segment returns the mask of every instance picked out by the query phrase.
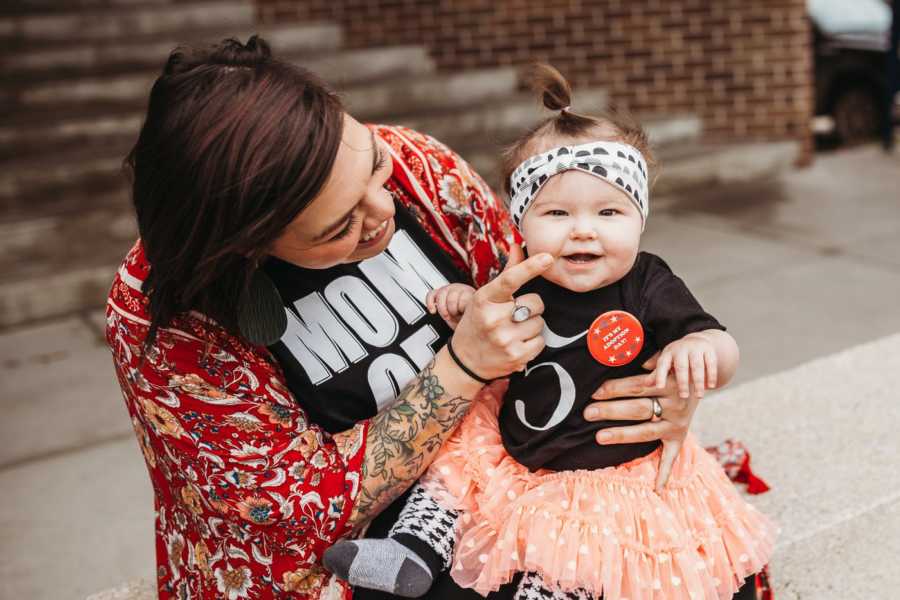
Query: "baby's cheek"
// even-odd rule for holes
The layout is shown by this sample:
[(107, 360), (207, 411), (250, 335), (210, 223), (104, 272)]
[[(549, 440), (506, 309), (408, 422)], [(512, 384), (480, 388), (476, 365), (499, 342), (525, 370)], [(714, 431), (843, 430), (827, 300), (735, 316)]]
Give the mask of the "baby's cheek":
[(562, 287), (568, 287), (568, 278), (566, 274), (564, 265), (560, 263), (562, 259), (557, 259), (549, 269), (542, 274), (543, 278), (553, 283)]
[(547, 252), (556, 256), (560, 253), (568, 234), (568, 230), (552, 224), (546, 224), (541, 227), (535, 227), (525, 231), (524, 240), (530, 257), (543, 252)]

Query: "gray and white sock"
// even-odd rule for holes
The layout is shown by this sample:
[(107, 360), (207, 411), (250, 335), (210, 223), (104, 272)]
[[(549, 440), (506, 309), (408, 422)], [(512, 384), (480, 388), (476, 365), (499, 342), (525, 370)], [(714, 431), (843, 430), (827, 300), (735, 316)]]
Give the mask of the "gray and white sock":
[(413, 551), (391, 538), (379, 539), (346, 540), (337, 543), (326, 550), (323, 556), (323, 564), (330, 571), (354, 586), (383, 591), (404, 597), (415, 598), (422, 596), (430, 589), (433, 579), (431, 572), (426, 563)]
[(327, 549), (322, 559), (327, 569), (354, 586), (384, 591), (404, 597), (420, 597), (430, 589), (435, 576), (450, 565), (455, 541), (456, 513), (443, 508), (428, 494), (423, 486), (417, 484), (413, 488), (386, 539), (343, 540)]

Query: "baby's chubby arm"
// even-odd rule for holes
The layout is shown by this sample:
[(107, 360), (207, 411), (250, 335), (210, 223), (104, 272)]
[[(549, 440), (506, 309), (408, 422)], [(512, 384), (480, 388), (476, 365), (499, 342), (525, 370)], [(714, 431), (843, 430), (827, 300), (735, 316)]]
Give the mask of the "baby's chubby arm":
[(702, 398), (705, 389), (714, 389), (726, 384), (734, 376), (739, 360), (739, 350), (736, 342), (732, 336), (726, 332), (714, 328), (689, 334), (667, 345), (660, 354), (654, 372), (656, 387), (663, 388), (669, 371), (674, 370), (680, 398), (689, 398), (692, 386), (696, 396)]
[(454, 283), (429, 291), (426, 297), (426, 306), (431, 314), (438, 313), (452, 329), (455, 329), (475, 292), (473, 287), (465, 284)]

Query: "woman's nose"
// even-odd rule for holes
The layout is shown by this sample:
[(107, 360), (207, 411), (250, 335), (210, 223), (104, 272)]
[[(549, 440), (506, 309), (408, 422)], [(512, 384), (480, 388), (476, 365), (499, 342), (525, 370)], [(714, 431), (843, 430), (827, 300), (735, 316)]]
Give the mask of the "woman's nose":
[(365, 228), (373, 228), (378, 226), (394, 214), (393, 196), (390, 191), (383, 187), (372, 193), (367, 194), (364, 204), (366, 211), (366, 216), (364, 222)]

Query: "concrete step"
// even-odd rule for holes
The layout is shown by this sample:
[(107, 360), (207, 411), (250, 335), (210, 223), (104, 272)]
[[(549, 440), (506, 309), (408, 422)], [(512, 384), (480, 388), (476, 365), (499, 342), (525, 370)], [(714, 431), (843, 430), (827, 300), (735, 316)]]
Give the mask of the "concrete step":
[[(344, 84), (351, 86), (343, 90), (351, 111), (363, 119), (421, 111), (425, 105), (433, 110), (451, 109), (497, 98), (515, 91), (517, 76), (514, 68), (495, 68), (452, 74), (421, 75), (417, 78), (401, 77), (390, 79), (372, 79), (373, 75), (363, 70), (356, 71), (366, 83), (362, 86), (360, 79), (348, 74), (343, 75)], [(143, 105), (159, 72), (153, 70), (135, 73), (68, 79), (44, 82), (25, 82), (17, 86), (8, 86), (0, 92), (0, 106), (17, 115), (26, 115), (82, 107)], [(410, 70), (426, 66), (420, 62), (409, 63), (406, 69), (399, 68), (396, 61), (408, 58), (404, 53), (390, 52), (381, 60), (382, 71), (408, 74)], [(356, 54), (346, 61), (346, 66), (361, 67), (361, 55)], [(327, 58), (323, 67), (337, 65), (337, 61)]]
[[(58, 110), (46, 106), (28, 113), (9, 114), (0, 118), (0, 159), (23, 158), (33, 154), (44, 154), (47, 148), (62, 150), (72, 147), (122, 146), (124, 140), (132, 144), (140, 128), (144, 115), (142, 109), (129, 103), (107, 103), (66, 107)], [(347, 88), (377, 79), (426, 76), (434, 71), (434, 64), (424, 48), (417, 46), (392, 47), (319, 53), (305, 57), (286, 50), (280, 55), (326, 77), (337, 87)], [(273, 41), (276, 53), (285, 48)], [(351, 94), (358, 99), (364, 92), (358, 91)]]
[(127, 7), (134, 8), (146, 6), (164, 6), (172, 4), (174, 0), (6, 0), (0, 8), (0, 15), (15, 15), (61, 13), (70, 12), (74, 9), (107, 9), (119, 7)]
[(0, 281), (46, 275), (76, 264), (88, 266), (93, 263), (108, 265), (110, 259), (121, 258), (137, 237), (137, 230), (132, 208), (127, 197), (110, 195), (105, 204), (88, 210), (49, 215), (23, 220), (12, 220), (0, 224), (0, 274)]
[[(473, 106), (465, 106), (453, 111), (428, 111), (416, 114), (402, 115), (394, 121), (435, 137), (456, 150), (465, 147), (470, 148), (477, 143), (494, 144), (508, 143), (517, 135), (551, 114), (539, 105), (533, 93), (518, 93), (498, 100), (481, 102)], [(608, 95), (604, 89), (579, 89), (579, 107), (584, 107), (585, 111), (602, 109), (607, 105)]]
[(125, 202), (126, 198), (119, 196), (120, 202), (88, 211), (3, 223), (0, 227), (2, 246), (0, 260), (0, 328), (50, 317), (102, 307), (116, 266), (138, 236), (132, 208)]
[(76, 193), (98, 194), (121, 188), (126, 183), (121, 164), (128, 149), (112, 146), (94, 150), (74, 148), (63, 153), (54, 153), (44, 157), (33, 157), (23, 160), (6, 161), (0, 175), (0, 205), (6, 214), (34, 211), (62, 202), (72, 204)]
[[(86, 209), (93, 205), (92, 197), (124, 192), (124, 179), (121, 173), (121, 162), (140, 127), (141, 119), (137, 114), (107, 117), (98, 126), (87, 120), (54, 126), (0, 129), (0, 147), (20, 155), (4, 162), (0, 177), (0, 206), (8, 214), (51, 213), (69, 206)], [(408, 124), (445, 142), (453, 148), (464, 146), (471, 147), (473, 138), (490, 144), (506, 141), (544, 116), (531, 94), (507, 95), (503, 91), (513, 83), (513, 73), (506, 69), (473, 72), (471, 82), (467, 83), (464, 77), (426, 77), (410, 83), (405, 80), (390, 81), (348, 90), (349, 101), (358, 107), (357, 116), (366, 119), (369, 114), (387, 111), (398, 105), (391, 101), (407, 87), (416, 103), (425, 104), (431, 99), (434, 104), (468, 102), (464, 106), (438, 113), (433, 111), (395, 119), (386, 115), (381, 121)], [(586, 105), (603, 106), (607, 100), (604, 90), (585, 90), (580, 94)], [(50, 145), (59, 148), (65, 140), (67, 148), (50, 154), (42, 150)], [(442, 91), (452, 94), (442, 100), (436, 96)], [(449, 90), (469, 88), (467, 95)], [(370, 98), (371, 102), (364, 107), (360, 104)], [(26, 154), (30, 147), (33, 155)]]
[[(499, 143), (508, 142), (519, 132), (548, 114), (539, 107), (531, 94), (505, 94), (513, 75), (506, 69), (478, 71), (460, 75), (428, 77), (434, 65), (423, 49), (414, 45), (372, 50), (341, 52), (326, 56), (313, 57), (302, 62), (316, 73), (322, 73), (343, 90), (352, 112), (360, 118), (402, 124), (435, 136), (452, 147), (472, 145), (472, 138)], [(60, 114), (48, 107), (22, 114), (0, 116), (0, 158), (23, 157), (32, 152), (44, 153), (48, 148), (105, 144), (114, 137), (123, 137), (133, 141), (142, 124), (143, 114), (126, 103), (70, 107)], [(399, 104), (391, 104), (404, 90), (415, 98), (418, 105), (429, 105), (429, 110), (413, 110), (404, 115)], [(580, 92), (586, 106), (602, 109), (606, 104), (606, 91), (595, 89)], [(384, 81), (377, 86), (363, 85), (362, 77), (387, 78), (397, 76), (395, 81)], [(456, 105), (454, 110), (434, 111), (429, 99), (439, 106)], [(460, 91), (463, 85), (472, 86), (475, 91)], [(446, 99), (437, 96), (442, 92), (447, 93)], [(419, 77), (410, 81), (409, 74)]]
[[(48, 131), (73, 140), (73, 148), (64, 151), (23, 156), (22, 145), (8, 139), (4, 145), (6, 156), (15, 151), (19, 156), (6, 161), (0, 177), (0, 206), (13, 211), (35, 206), (50, 199), (68, 195), (68, 190), (85, 185), (105, 190), (121, 177), (121, 162), (140, 125), (140, 119), (132, 117), (107, 118), (97, 132), (89, 124), (53, 129), (48, 127), (25, 131), (28, 136)], [(453, 76), (427, 75), (411, 81), (405, 77), (349, 88), (344, 93), (351, 112), (362, 120), (379, 120), (394, 110), (427, 106), (437, 110), (443, 107), (457, 108), (463, 104), (481, 103), (502, 105), (515, 85), (515, 71), (511, 69), (492, 69)], [(108, 135), (98, 136), (85, 145), (84, 132), (102, 133), (109, 130), (122, 132), (114, 137)], [(27, 140), (26, 147), (38, 153), (45, 140)], [(15, 138), (16, 127), (9, 137)], [(26, 141), (19, 135), (19, 142)]]
[(415, 78), (403, 78), (349, 88), (342, 92), (350, 113), (359, 119), (367, 121), (392, 120), (401, 115), (420, 113), (424, 110), (435, 111), (446, 111), (469, 110), (482, 104), (505, 102), (515, 92), (517, 85), (517, 70), (511, 66), (451, 73), (443, 73)]
[(679, 145), (668, 148), (661, 158), (658, 176), (652, 191), (655, 197), (675, 196), (687, 190), (728, 185), (771, 178), (793, 168), (800, 153), (800, 144), (793, 141), (732, 144), (696, 143)]
[(253, 3), (243, 0), (220, 0), (215, 2), (205, 1), (194, 1), (169, 5), (162, 11), (158, 5), (142, 3), (136, 6), (123, 5), (87, 8), (75, 6), (63, 12), (51, 12), (40, 14), (9, 14), (0, 16), (0, 40), (7, 48), (14, 44), (27, 44), (37, 46), (65, 42), (144, 38), (174, 32), (182, 32), (194, 30), (223, 29), (243, 30), (253, 26), (255, 18)]
[(343, 42), (341, 27), (330, 23), (305, 23), (307, 24), (255, 26), (237, 30), (231, 26), (209, 30), (194, 29), (161, 34), (149, 39), (117, 39), (63, 43), (50, 47), (17, 47), (0, 56), (0, 77), (14, 87), (20, 87), (26, 82), (49, 83), (56, 79), (71, 80), (81, 77), (94, 77), (104, 74), (118, 74), (145, 70), (158, 72), (171, 50), (182, 44), (201, 45), (215, 43), (231, 36), (244, 41), (257, 32), (270, 43), (276, 56), (284, 54), (296, 56), (337, 51)]
[(70, 111), (70, 116), (38, 113), (17, 121), (0, 117), (0, 161), (24, 160), (30, 157), (44, 155), (52, 148), (52, 153), (63, 152), (72, 148), (89, 149), (106, 146), (111, 151), (119, 151), (136, 140), (145, 115), (140, 111), (109, 108), (95, 108), (84, 111)]
[[(691, 428), (703, 439), (713, 441), (730, 435), (743, 441), (752, 452), (753, 467), (772, 487), (772, 491), (754, 499), (754, 503), (783, 527), (772, 563), (777, 598), (890, 598), (884, 591), (897, 585), (900, 579), (894, 566), (900, 531), (897, 507), (900, 496), (900, 471), (883, 466), (896, 464), (900, 446), (893, 417), (900, 416), (900, 404), (884, 401), (895, 396), (892, 373), (900, 372), (900, 335), (895, 334), (726, 390), (703, 403)], [(775, 350), (768, 339), (760, 339), (756, 345), (774, 350), (787, 363), (795, 350), (789, 342), (780, 350)], [(778, 321), (778, 300), (771, 300), (768, 311)]]
[[(380, 80), (407, 77), (423, 77), (435, 72), (436, 67), (425, 46), (407, 45), (333, 51), (304, 55), (288, 51), (283, 57), (320, 76), (336, 89), (347, 89), (353, 86)], [(273, 47), (277, 53), (280, 47), (273, 42)]]

